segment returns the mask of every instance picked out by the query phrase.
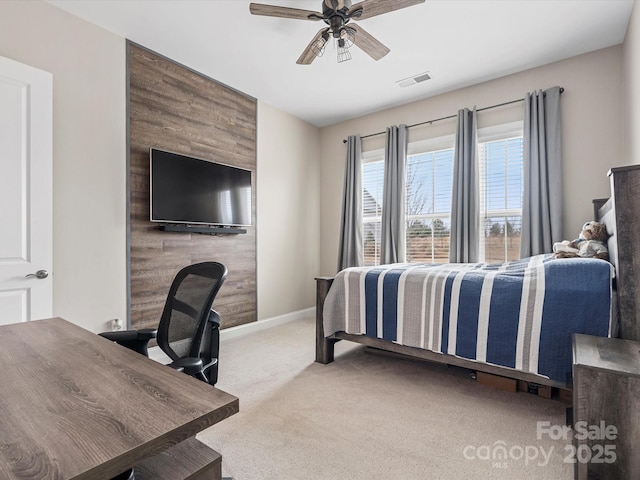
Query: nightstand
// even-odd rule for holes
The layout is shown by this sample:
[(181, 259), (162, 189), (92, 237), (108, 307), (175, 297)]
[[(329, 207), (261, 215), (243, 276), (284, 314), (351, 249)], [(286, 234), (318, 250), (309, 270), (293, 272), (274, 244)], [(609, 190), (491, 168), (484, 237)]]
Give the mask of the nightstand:
[(575, 461), (575, 478), (580, 480), (615, 479), (640, 479), (640, 393), (640, 342), (578, 334), (573, 336), (573, 406), (574, 434), (573, 451), (567, 456), (566, 461)]

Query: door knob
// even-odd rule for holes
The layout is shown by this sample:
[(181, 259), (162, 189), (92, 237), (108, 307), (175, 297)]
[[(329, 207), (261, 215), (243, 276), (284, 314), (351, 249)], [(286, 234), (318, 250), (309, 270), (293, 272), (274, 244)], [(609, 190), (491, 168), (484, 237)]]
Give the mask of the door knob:
[(26, 278), (33, 277), (35, 277), (39, 279), (44, 279), (48, 277), (48, 272), (45, 270), (40, 270), (35, 273), (33, 273), (26, 275)]

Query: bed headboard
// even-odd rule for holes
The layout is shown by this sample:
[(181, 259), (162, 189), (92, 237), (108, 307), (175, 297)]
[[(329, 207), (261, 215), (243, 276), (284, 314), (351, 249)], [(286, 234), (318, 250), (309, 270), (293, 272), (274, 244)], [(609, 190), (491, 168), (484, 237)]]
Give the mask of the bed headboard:
[[(609, 237), (607, 241), (607, 245), (609, 253), (609, 260), (614, 266), (617, 272), (619, 264), (618, 260), (617, 239), (617, 235), (615, 219), (615, 211), (612, 198), (603, 200), (594, 200), (594, 208), (596, 212), (595, 218), (601, 223), (605, 225)], [(601, 206), (597, 207), (597, 202), (601, 202)]]
[[(610, 260), (616, 270), (616, 281), (618, 296), (618, 307), (620, 318), (620, 338), (632, 340), (640, 340), (640, 278), (635, 278), (635, 273), (640, 271), (640, 165), (612, 168), (608, 174), (610, 178), (611, 188), (611, 197), (598, 210), (597, 220), (605, 225), (610, 236), (608, 243)], [(603, 202), (594, 199), (594, 208)]]

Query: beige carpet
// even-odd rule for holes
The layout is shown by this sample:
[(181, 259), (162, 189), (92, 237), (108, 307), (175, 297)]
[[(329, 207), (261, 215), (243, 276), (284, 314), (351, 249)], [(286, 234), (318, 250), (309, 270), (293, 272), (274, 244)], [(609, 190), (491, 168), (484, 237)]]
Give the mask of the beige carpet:
[[(462, 369), (365, 353), (362, 346), (340, 341), (336, 346), (336, 361), (328, 365), (314, 363), (314, 319), (308, 318), (226, 341), (221, 348), (219, 388), (240, 397), (240, 412), (200, 434), (197, 438), (223, 454), (223, 474), (239, 480), (372, 479), (553, 479), (572, 479), (573, 465), (564, 462), (570, 440), (550, 440), (547, 435), (537, 438), (537, 422), (547, 422), (551, 425), (564, 425), (566, 404), (525, 393), (509, 393), (479, 384)], [(501, 452), (503, 458), (490, 459)]]

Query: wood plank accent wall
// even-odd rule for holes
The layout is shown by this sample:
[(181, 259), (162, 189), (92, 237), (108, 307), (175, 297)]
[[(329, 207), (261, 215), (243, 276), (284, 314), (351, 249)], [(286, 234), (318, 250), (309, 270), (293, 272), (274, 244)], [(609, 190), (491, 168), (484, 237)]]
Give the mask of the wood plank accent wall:
[[(218, 261), (226, 265), (229, 273), (214, 303), (214, 307), (221, 315), (223, 328), (257, 320), (256, 277), (256, 143), (257, 104), (256, 100), (131, 42), (127, 43), (129, 102), (129, 257), (130, 321), (132, 328), (157, 327), (171, 282), (180, 268), (200, 261)], [(150, 147), (245, 168), (252, 171), (252, 210), (253, 226), (247, 227), (247, 234), (214, 236), (201, 234), (162, 232), (149, 219), (149, 151)]]

